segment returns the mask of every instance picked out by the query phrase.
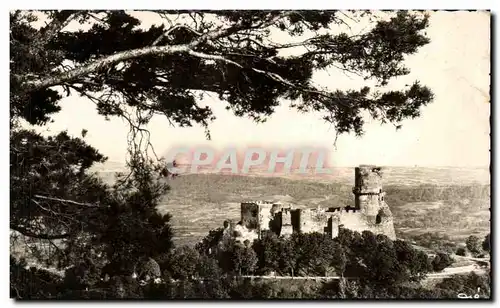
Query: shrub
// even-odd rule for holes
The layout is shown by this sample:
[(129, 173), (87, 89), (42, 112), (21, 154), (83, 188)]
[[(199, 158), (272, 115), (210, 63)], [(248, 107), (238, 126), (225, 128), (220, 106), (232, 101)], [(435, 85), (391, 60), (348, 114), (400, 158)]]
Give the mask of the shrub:
[(451, 265), (453, 262), (453, 260), (448, 254), (439, 252), (434, 258), (432, 262), (432, 267), (434, 271), (438, 272), (443, 270), (447, 267)]
[(456, 252), (457, 255), (462, 256), (466, 256), (466, 254), (467, 252), (465, 247), (459, 247)]
[(474, 254), (476, 254), (480, 253), (482, 249), (480, 239), (476, 236), (472, 235), (468, 237), (466, 241), (466, 246), (469, 251)]

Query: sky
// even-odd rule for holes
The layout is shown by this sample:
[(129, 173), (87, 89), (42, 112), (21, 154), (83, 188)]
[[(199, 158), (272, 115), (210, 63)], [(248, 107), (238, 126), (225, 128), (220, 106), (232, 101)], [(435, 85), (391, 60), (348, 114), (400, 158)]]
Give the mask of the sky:
[[(289, 108), (286, 101), (265, 124), (257, 124), (248, 119), (235, 117), (232, 113), (223, 109), (226, 105), (214, 96), (202, 102), (211, 106), (217, 119), (210, 125), (211, 141), (206, 141), (204, 128), (197, 126), (189, 128), (171, 127), (166, 119), (158, 116), (147, 126), (151, 133), (151, 140), (158, 154), (166, 153), (173, 147), (180, 145), (192, 148), (203, 145), (221, 149), (232, 147), (243, 148), (258, 145), (264, 147), (291, 147), (314, 146), (326, 148), (329, 152), (329, 161), (336, 166), (353, 166), (361, 164), (375, 164), (383, 166), (425, 166), (432, 167), (443, 166), (466, 167), (488, 166), (490, 161), (490, 105), (489, 101), (490, 71), (490, 14), (485, 12), (432, 12), (427, 34), (432, 42), (407, 58), (405, 64), (412, 71), (409, 75), (392, 82), (389, 87), (397, 88), (417, 80), (431, 89), (435, 96), (434, 102), (421, 109), (421, 118), (404, 121), (401, 129), (396, 131), (393, 125), (366, 120), (364, 136), (340, 135), (334, 147), (335, 133), (333, 127), (321, 120), (321, 114), (301, 114)], [(40, 130), (49, 135), (66, 129), (72, 135), (79, 136), (82, 129), (88, 130), (85, 140), (114, 162), (124, 163), (126, 156), (128, 125), (119, 119), (106, 120), (96, 113), (94, 105), (84, 98), (70, 96), (61, 102), (62, 111), (53, 116), (54, 122)], [(329, 89), (358, 89), (366, 84), (356, 78), (334, 69), (314, 75), (314, 82)], [(157, 23), (148, 13), (136, 13), (148, 23)]]

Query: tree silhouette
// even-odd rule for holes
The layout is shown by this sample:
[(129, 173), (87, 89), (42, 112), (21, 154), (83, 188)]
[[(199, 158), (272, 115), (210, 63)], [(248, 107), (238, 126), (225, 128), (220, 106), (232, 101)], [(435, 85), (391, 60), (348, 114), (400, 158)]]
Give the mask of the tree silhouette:
[(466, 246), (469, 251), (474, 254), (477, 254), (481, 252), (482, 248), (482, 244), (477, 236), (472, 235), (468, 237), (466, 241)]
[(488, 233), (485, 237), (482, 243), (482, 249), (485, 251), (489, 252), (491, 251), (490, 240), (490, 233)]
[(164, 266), (163, 270), (167, 270), (170, 274), (172, 278), (177, 279), (185, 280), (194, 277), (197, 271), (198, 265), (200, 261), (200, 256), (197, 251), (192, 248), (187, 246), (183, 246), (175, 249), (171, 254), (167, 262)]
[(432, 266), (434, 271), (438, 272), (441, 271), (452, 264), (453, 262), (453, 260), (448, 254), (439, 252), (432, 261)]
[[(301, 111), (315, 110), (325, 112), (324, 119), (332, 123), (339, 133), (349, 132), (362, 133), (363, 120), (360, 112), (367, 111), (376, 119), (397, 123), (404, 119), (419, 116), (419, 108), (429, 103), (433, 96), (430, 90), (416, 83), (401, 91), (373, 92), (368, 87), (347, 91), (328, 91), (313, 85), (311, 79), (314, 71), (335, 67), (376, 80), (380, 86), (386, 85), (392, 78), (408, 74), (409, 70), (403, 66), (404, 57), (415, 52), (430, 41), (423, 32), (428, 25), (428, 18), (424, 14), (401, 11), (389, 15), (387, 20), (367, 13), (351, 12), (323, 11), (162, 11), (151, 13), (160, 17), (165, 24), (142, 29), (140, 20), (123, 11), (46, 11), (42, 14), (51, 21), (39, 30), (35, 29), (30, 22), (38, 18), (34, 14), (18, 11), (11, 14), (11, 116), (23, 117), (32, 124), (43, 124), (60, 109), (59, 102), (64, 95), (80, 94), (95, 102), (98, 111), (105, 116), (118, 116), (129, 119), (125, 106), (131, 106), (144, 113), (139, 124), (147, 122), (154, 113), (162, 114), (179, 125), (186, 126), (194, 122), (207, 126), (213, 117), (210, 107), (199, 107), (196, 95), (210, 92), (219, 96), (237, 116), (249, 116), (259, 122), (271, 114), (281, 98), (292, 99), (294, 107)], [(370, 30), (358, 35), (340, 34), (316, 34), (321, 30), (342, 26), (349, 17), (360, 22), (369, 18), (375, 19)], [(91, 29), (73, 32), (63, 31), (68, 22), (91, 23)], [(271, 32), (277, 32), (288, 37), (294, 43), (276, 43)], [(279, 53), (292, 47), (303, 51), (300, 55), (283, 56)], [(178, 16), (183, 22), (170, 25), (171, 18)], [(63, 61), (72, 62), (69, 67)], [(308, 39), (296, 41), (304, 36)]]

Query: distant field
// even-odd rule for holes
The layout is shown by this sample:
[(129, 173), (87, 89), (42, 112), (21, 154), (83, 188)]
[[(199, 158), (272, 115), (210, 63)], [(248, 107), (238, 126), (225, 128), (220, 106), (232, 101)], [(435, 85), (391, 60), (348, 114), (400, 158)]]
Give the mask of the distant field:
[[(455, 167), (394, 167), (383, 167), (384, 173), (384, 185), (411, 186), (426, 184), (451, 185), (490, 184), (490, 172), (488, 167), (469, 167), (465, 168)], [(273, 176), (276, 177), (298, 180), (304, 180), (323, 183), (340, 183), (348, 185), (352, 185), (354, 181), (354, 167), (333, 167), (332, 173), (320, 175), (314, 173), (313, 169), (304, 174), (300, 174), (293, 170), (288, 174), (279, 174)], [(115, 162), (111, 162), (104, 165), (97, 165), (93, 169), (108, 178), (112, 178), (114, 172), (124, 171), (124, 165)], [(271, 175), (261, 168), (251, 168), (247, 176), (260, 177), (271, 177)], [(198, 174), (215, 174), (210, 170), (206, 169), (199, 167)], [(190, 170), (189, 165), (184, 165), (186, 170)]]
[[(212, 229), (222, 226), (224, 220), (229, 219), (238, 221), (240, 217), (240, 202), (250, 200), (276, 200), (293, 203), (301, 207), (330, 206), (353, 203), (352, 187), (354, 180), (354, 168), (338, 168), (336, 172), (337, 177), (315, 180), (303, 176), (299, 179), (211, 174), (196, 174), (184, 175), (169, 181), (172, 189), (158, 211), (172, 213), (177, 245), (192, 244), (198, 241)], [(411, 238), (426, 233), (438, 233), (455, 242), (463, 242), (464, 238), (472, 234), (483, 236), (490, 231), (490, 198), (489, 175), (488, 169), (429, 168), (385, 168), (384, 178), (387, 195), (386, 199), (395, 217), (395, 226), (398, 237)], [(105, 172), (101, 175), (110, 180), (112, 174)]]

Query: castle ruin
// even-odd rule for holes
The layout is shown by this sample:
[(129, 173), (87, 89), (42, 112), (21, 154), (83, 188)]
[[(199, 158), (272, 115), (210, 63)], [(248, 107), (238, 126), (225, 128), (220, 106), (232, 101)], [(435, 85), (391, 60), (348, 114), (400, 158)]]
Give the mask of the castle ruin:
[(239, 225), (252, 232), (259, 238), (263, 230), (269, 230), (281, 236), (286, 236), (295, 232), (304, 233), (320, 232), (328, 234), (333, 238), (337, 237), (340, 227), (360, 232), (368, 230), (376, 234), (383, 234), (394, 240), (395, 234), (393, 223), (393, 217), (389, 207), (385, 201), (385, 194), (382, 190), (382, 175), (381, 168), (371, 165), (361, 165), (355, 169), (355, 184), (353, 191), (356, 206), (335, 206), (327, 208), (303, 209), (296, 209), (291, 205), (262, 201), (241, 203), (241, 221)]

